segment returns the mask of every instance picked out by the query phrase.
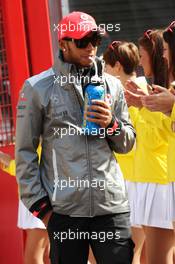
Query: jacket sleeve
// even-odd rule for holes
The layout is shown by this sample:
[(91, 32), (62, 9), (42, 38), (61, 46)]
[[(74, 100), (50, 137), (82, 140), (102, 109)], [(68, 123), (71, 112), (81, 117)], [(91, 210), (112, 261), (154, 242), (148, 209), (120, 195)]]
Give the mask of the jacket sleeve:
[(114, 104), (114, 108), (113, 115), (115, 119), (118, 124), (118, 127), (115, 132), (111, 135), (110, 136), (107, 132), (107, 139), (111, 149), (117, 153), (127, 153), (132, 150), (133, 146), (134, 146), (136, 134), (130, 120), (126, 101), (124, 95), (123, 89), (121, 87), (120, 89), (116, 101)]
[(43, 108), (40, 102), (39, 94), (32, 86), (28, 81), (26, 81), (20, 94), (17, 109), (16, 139), (16, 147), (15, 151), (16, 161), (16, 175), (19, 186), (20, 196), (23, 202), (28, 209), (37, 217), (41, 218), (51, 209), (51, 205), (47, 194), (41, 182), (39, 166), (38, 160), (39, 160), (37, 149), (40, 141), (40, 137), (42, 134), (42, 127), (44, 114)]

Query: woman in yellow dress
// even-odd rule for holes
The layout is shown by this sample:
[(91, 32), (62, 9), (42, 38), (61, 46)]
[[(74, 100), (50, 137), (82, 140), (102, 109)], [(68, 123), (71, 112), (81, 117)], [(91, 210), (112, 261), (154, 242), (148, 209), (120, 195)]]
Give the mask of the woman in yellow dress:
[[(120, 79), (121, 82), (124, 88), (126, 81), (131, 80), (137, 83), (141, 86), (144, 92), (147, 93), (147, 85), (145, 77), (137, 77), (136, 70), (139, 64), (139, 52), (137, 47), (134, 43), (130, 42), (118, 41), (113, 41), (109, 46), (104, 53), (103, 57), (105, 62), (105, 71), (110, 74)], [(141, 259), (142, 263), (146, 263), (143, 257), (141, 258), (141, 255), (145, 237), (142, 228), (135, 226), (133, 222), (132, 197), (132, 192), (134, 191), (129, 188), (128, 193), (131, 210), (132, 238), (135, 244), (133, 264), (139, 264)], [(126, 154), (115, 154), (116, 158), (119, 163), (121, 169), (127, 186), (128, 182), (133, 180), (134, 174), (134, 164), (135, 146), (132, 151)], [(134, 107), (130, 106), (129, 111), (132, 123), (134, 127), (135, 127), (139, 112), (139, 109)]]
[[(145, 236), (146, 254), (147, 258), (151, 264), (159, 263), (160, 264), (168, 264), (172, 263), (173, 234), (171, 222), (169, 220), (169, 210), (170, 204), (169, 200), (170, 187), (168, 179), (167, 168), (168, 136), (166, 132), (154, 126), (145, 118), (141, 100), (138, 100), (137, 105), (132, 101), (128, 95), (133, 92), (129, 90), (132, 86), (133, 80), (130, 80), (125, 88), (129, 89), (125, 93), (128, 105), (129, 106), (138, 106), (138, 114), (135, 116), (133, 124), (135, 127), (137, 134), (136, 148), (134, 155), (134, 172), (130, 174), (131, 178), (127, 182), (131, 212), (131, 222), (134, 227), (135, 233), (138, 234), (138, 228), (135, 228), (138, 225), (143, 227)], [(161, 32), (157, 30), (148, 30), (139, 40), (139, 49), (141, 57), (140, 61), (144, 69), (145, 76), (147, 77), (148, 83), (154, 82), (160, 85), (166, 85), (166, 65), (163, 59), (163, 42)], [(120, 59), (120, 47), (115, 51), (116, 57), (116, 61), (123, 62), (122, 57)], [(150, 111), (146, 118), (152, 119), (152, 114)], [(159, 254), (154, 253), (159, 249)], [(128, 168), (127, 160), (125, 167)], [(163, 114), (158, 113), (159, 117)]]
[[(163, 129), (169, 133), (169, 138), (168, 161), (168, 171), (169, 181), (172, 182), (172, 200), (171, 204), (172, 208), (170, 218), (174, 222), (175, 222), (175, 88), (175, 81), (174, 83), (175, 77), (175, 21), (173, 21), (165, 30), (163, 34), (164, 42), (164, 56), (168, 63), (169, 71), (169, 80), (170, 86), (169, 84), (170, 89), (168, 90), (165, 88), (155, 85), (153, 94), (149, 96), (143, 96), (142, 101), (143, 105), (151, 111), (160, 111), (165, 114), (161, 120), (157, 121), (156, 119), (152, 120), (155, 126), (157, 126), (162, 129)], [(174, 231), (175, 229), (175, 223), (174, 224)]]

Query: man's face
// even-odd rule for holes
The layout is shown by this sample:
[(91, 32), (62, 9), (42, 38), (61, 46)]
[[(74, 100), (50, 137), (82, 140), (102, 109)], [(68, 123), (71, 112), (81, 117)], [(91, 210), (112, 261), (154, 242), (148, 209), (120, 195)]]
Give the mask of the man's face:
[[(95, 45), (96, 41), (93, 40), (96, 38), (96, 34), (93, 33), (95, 32), (91, 32), (91, 33), (84, 37), (83, 40), (86, 43), (87, 43), (87, 46), (82, 48), (77, 47), (76, 43), (73, 41), (66, 40), (62, 40), (62, 45), (64, 45), (66, 51), (64, 53), (64, 48), (63, 51), (65, 61), (76, 65), (80, 67), (87, 67), (91, 65), (92, 63), (90, 57), (93, 58), (96, 56), (97, 50), (98, 41), (97, 40), (97, 45)], [(78, 40), (81, 41), (83, 41), (82, 40)], [(91, 42), (92, 39), (92, 44)]]

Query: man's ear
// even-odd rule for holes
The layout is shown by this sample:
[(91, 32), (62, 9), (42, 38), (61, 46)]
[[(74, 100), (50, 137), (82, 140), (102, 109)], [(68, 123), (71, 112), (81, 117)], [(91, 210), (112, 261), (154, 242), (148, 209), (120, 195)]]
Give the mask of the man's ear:
[(60, 40), (59, 43), (59, 48), (64, 52), (66, 52), (67, 48), (66, 46), (66, 42), (64, 40)]

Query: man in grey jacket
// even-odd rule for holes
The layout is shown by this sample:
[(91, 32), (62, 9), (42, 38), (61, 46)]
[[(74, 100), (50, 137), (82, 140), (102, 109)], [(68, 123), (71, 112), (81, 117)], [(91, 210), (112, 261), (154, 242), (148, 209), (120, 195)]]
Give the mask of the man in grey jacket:
[[(115, 78), (102, 72), (101, 62), (96, 56), (97, 48), (100, 44), (101, 38), (101, 29), (97, 28), (95, 20), (87, 14), (80, 12), (72, 12), (61, 20), (58, 26), (58, 34), (60, 50), (59, 57), (52, 68), (26, 80), (19, 98), (17, 118), (16, 143), (16, 163), (17, 169), (16, 174), (19, 185), (21, 199), (29, 210), (44, 222), (47, 227), (51, 245), (51, 258), (52, 264), (68, 264), (72, 263), (81, 264), (87, 263), (89, 243), (99, 264), (128, 264), (132, 262), (133, 252), (133, 243), (131, 239), (129, 217), (129, 207), (124, 184), (120, 168), (112, 152), (127, 153), (132, 149), (135, 141), (135, 132), (130, 122), (127, 107), (120, 82)], [(98, 71), (104, 82), (104, 87), (107, 96), (105, 101), (97, 100), (88, 109), (84, 118), (100, 125), (102, 133), (88, 135), (82, 132), (84, 93), (84, 89), (88, 82), (94, 74), (94, 69), (91, 58), (96, 58), (98, 67)], [(40, 163), (38, 161), (37, 149), (41, 139), (42, 153)]]

